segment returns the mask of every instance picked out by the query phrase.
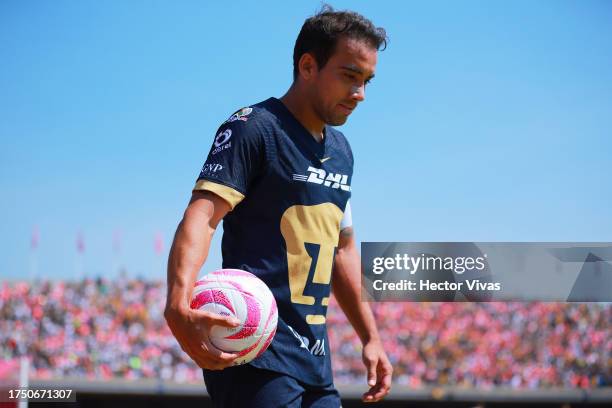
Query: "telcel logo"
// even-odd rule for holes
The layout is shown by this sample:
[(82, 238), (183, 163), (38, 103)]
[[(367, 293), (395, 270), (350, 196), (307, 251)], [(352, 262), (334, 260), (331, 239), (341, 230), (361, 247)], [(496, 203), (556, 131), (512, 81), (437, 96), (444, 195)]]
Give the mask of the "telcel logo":
[(323, 169), (319, 169), (309, 166), (307, 170), (310, 174), (306, 181), (312, 183), (319, 184), (336, 189), (340, 188), (344, 191), (350, 191), (350, 187), (348, 184), (348, 175), (336, 174), (331, 172), (327, 172)]

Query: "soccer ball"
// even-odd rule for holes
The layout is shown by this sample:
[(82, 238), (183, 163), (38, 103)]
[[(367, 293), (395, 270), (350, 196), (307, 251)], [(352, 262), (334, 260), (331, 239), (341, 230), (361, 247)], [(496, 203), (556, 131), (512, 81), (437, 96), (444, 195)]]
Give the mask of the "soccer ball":
[(251, 273), (236, 269), (223, 269), (210, 273), (195, 283), (191, 303), (191, 308), (237, 318), (241, 322), (237, 328), (228, 328), (216, 325), (211, 328), (209, 340), (212, 345), (221, 351), (237, 353), (239, 357), (234, 361), (234, 365), (245, 364), (258, 357), (267, 349), (276, 332), (278, 317), (277, 305), (273, 294), (264, 282)]

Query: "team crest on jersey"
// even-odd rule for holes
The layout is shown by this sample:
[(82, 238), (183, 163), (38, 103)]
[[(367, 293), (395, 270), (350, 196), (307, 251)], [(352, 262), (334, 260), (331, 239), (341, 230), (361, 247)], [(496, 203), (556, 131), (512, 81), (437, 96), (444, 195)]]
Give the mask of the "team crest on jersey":
[(236, 112), (229, 117), (224, 123), (224, 124), (233, 122), (238, 120), (247, 122), (246, 121), (248, 120), (248, 115), (254, 110), (250, 107), (245, 107)]
[(308, 175), (298, 174), (293, 174), (293, 180), (307, 182), (326, 186), (335, 189), (341, 188), (344, 191), (350, 191), (350, 185), (348, 185), (348, 175), (339, 174), (331, 172), (327, 172), (323, 169), (319, 169), (309, 166), (307, 170), (309, 173)]

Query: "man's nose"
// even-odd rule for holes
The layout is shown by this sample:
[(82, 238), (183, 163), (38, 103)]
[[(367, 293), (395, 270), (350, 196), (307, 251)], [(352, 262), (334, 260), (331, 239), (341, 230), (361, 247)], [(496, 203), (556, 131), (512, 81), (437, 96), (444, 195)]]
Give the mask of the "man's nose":
[(365, 98), (365, 84), (363, 84), (359, 86), (353, 86), (351, 89), (351, 97), (355, 100), (359, 102), (363, 101)]

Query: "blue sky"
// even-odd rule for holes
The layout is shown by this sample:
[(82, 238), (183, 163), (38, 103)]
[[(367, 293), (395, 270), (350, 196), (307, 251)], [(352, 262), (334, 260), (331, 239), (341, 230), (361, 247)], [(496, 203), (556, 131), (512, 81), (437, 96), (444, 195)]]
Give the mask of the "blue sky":
[[(27, 277), (31, 270), (30, 236), (34, 225), (40, 229), (40, 242), (36, 255), (39, 275), (55, 278), (73, 278), (80, 262), (87, 274), (114, 277), (119, 264), (131, 274), (163, 279), (167, 250), (218, 125), (236, 109), (285, 92), (291, 81), (293, 44), (303, 20), (319, 8), (320, 2), (120, 2), (34, 2), (4, 1), (0, 3), (0, 185), (2, 196), (0, 203), (0, 280)], [(380, 54), (376, 77), (366, 92), (366, 100), (341, 129), (350, 140), (356, 158), (352, 204), (358, 240), (369, 241), (612, 241), (612, 188), (609, 179), (612, 169), (612, 3), (605, 1), (471, 1), (395, 2), (337, 1), (334, 7), (355, 9), (387, 29), (390, 39), (389, 48)], [(220, 266), (219, 235), (213, 245), (205, 272)], [(83, 259), (77, 259), (75, 240), (81, 230), (87, 247)], [(166, 253), (154, 254), (154, 234), (163, 235)], [(121, 231), (121, 253), (113, 253), (113, 233)]]

